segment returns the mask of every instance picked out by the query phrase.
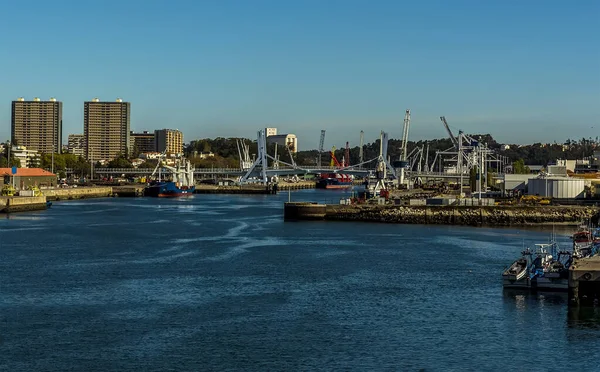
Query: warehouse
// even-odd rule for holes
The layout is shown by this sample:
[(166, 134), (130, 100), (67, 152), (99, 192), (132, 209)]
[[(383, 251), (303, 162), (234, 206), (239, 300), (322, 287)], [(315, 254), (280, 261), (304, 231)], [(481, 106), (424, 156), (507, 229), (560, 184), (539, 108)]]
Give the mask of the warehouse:
[(549, 197), (562, 199), (583, 198), (585, 194), (584, 192), (585, 188), (585, 182), (583, 179), (579, 179), (563, 177), (550, 177), (546, 178), (533, 178), (528, 180), (528, 195), (537, 195), (543, 197)]

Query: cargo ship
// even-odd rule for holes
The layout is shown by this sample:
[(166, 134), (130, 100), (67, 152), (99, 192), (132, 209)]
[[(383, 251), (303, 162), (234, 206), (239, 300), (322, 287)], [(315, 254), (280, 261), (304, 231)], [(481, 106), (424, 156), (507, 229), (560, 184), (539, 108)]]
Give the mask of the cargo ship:
[(345, 189), (349, 188), (353, 185), (353, 181), (352, 176), (333, 173), (331, 174), (322, 174), (320, 178), (319, 178), (317, 182), (316, 187), (322, 189)]
[[(353, 183), (353, 176), (350, 175), (337, 173), (333, 172), (334, 173), (324, 173), (320, 174), (316, 184), (316, 188), (325, 189), (346, 189), (352, 187)], [(333, 147), (330, 153), (331, 160), (330, 165), (333, 168), (342, 169), (349, 166), (349, 146), (346, 142), (346, 154), (340, 163), (337, 159), (335, 155), (335, 147)]]
[[(155, 197), (171, 197), (192, 196), (195, 190), (194, 169), (189, 161), (185, 159), (179, 159), (174, 167), (169, 166), (162, 163), (162, 157), (160, 158), (151, 178), (153, 178), (157, 172), (158, 174), (158, 179), (150, 182), (144, 190), (144, 196)], [(166, 179), (162, 179), (162, 169), (164, 168), (171, 174), (166, 176)]]

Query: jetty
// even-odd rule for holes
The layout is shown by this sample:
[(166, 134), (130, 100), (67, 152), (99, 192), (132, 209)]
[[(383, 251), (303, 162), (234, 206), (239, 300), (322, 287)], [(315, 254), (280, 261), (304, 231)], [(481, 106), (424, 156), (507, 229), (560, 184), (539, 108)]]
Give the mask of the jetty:
[(284, 220), (319, 220), (376, 222), (410, 224), (433, 224), (483, 226), (552, 225), (576, 225), (582, 220), (592, 218), (597, 219), (600, 212), (599, 207), (583, 206), (483, 206), (447, 206), (429, 205), (421, 206), (375, 205), (364, 204), (352, 205), (323, 204), (307, 202), (289, 202), (284, 204)]

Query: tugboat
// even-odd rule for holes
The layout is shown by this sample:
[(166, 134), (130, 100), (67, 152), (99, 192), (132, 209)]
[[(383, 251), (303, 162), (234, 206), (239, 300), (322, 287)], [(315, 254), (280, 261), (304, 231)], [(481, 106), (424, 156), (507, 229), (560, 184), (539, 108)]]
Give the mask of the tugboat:
[[(151, 177), (155, 177), (155, 174), (158, 173), (158, 179), (150, 182), (144, 190), (144, 196), (157, 197), (171, 197), (192, 196), (195, 190), (194, 169), (191, 164), (187, 159), (179, 159), (174, 167), (168, 166), (162, 163), (162, 158), (163, 152)], [(171, 180), (162, 180), (161, 168), (169, 170), (171, 174)]]

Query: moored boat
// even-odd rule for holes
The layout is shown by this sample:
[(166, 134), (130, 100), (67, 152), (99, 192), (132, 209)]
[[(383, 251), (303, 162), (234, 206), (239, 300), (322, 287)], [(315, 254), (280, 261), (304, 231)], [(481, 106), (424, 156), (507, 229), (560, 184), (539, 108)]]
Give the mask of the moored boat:
[[(144, 190), (144, 195), (152, 197), (171, 197), (192, 196), (195, 190), (194, 169), (189, 161), (182, 158), (177, 161), (175, 166), (173, 167), (163, 164), (161, 158), (159, 161), (151, 177), (154, 177), (158, 170), (158, 180), (151, 181)], [(170, 179), (162, 180), (161, 168), (164, 168), (170, 172)]]
[(316, 187), (323, 189), (346, 189), (352, 187), (353, 183), (351, 176), (338, 174), (325, 174), (321, 175), (321, 177), (317, 182)]
[(527, 250), (523, 252), (523, 256), (515, 261), (513, 263), (509, 268), (504, 271), (502, 275), (503, 279), (503, 288), (529, 288), (530, 284), (529, 279), (529, 272), (528, 268), (530, 260), (531, 253)]

